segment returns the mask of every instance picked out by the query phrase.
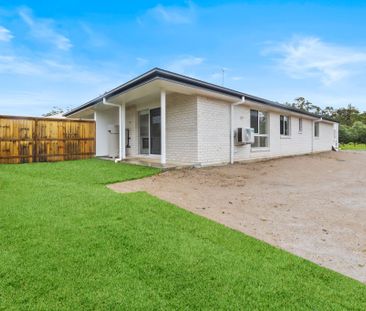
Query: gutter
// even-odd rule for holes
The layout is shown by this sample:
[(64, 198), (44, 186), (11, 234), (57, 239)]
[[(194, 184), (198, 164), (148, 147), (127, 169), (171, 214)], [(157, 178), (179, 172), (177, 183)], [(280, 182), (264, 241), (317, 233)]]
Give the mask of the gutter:
[(233, 123), (234, 117), (234, 106), (240, 105), (245, 103), (245, 96), (242, 96), (241, 101), (236, 102), (231, 104), (230, 107), (230, 164), (233, 164), (234, 162), (234, 125), (233, 127), (234, 121)]

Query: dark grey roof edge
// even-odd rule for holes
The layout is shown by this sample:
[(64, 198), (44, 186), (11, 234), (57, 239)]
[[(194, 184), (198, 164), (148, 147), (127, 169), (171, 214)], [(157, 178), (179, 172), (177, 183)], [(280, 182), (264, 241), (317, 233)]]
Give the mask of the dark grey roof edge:
[(301, 110), (296, 108), (248, 94), (207, 82), (201, 80), (176, 73), (156, 67), (137, 77), (119, 86), (72, 110), (64, 114), (65, 117), (87, 108), (102, 101), (104, 97), (106, 98), (111, 97), (126, 91), (132, 88), (146, 83), (157, 78), (161, 78), (175, 82), (178, 82), (220, 93), (240, 99), (244, 96), (247, 99), (276, 108), (283, 109), (294, 112), (326, 120), (333, 122), (338, 122), (330, 118), (323, 117), (320, 115)]

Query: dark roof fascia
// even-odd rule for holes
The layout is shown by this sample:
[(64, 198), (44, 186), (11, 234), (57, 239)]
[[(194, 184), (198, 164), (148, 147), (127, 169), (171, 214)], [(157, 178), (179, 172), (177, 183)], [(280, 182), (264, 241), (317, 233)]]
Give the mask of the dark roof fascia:
[[(271, 106), (275, 108), (288, 110), (297, 113), (306, 115), (317, 118), (321, 118), (321, 116), (289, 106), (244, 93), (229, 88), (223, 87), (217, 85), (193, 78), (158, 68), (155, 68), (129, 81), (82, 105), (66, 113), (65, 116), (71, 115), (79, 111), (87, 108), (103, 101), (103, 98), (109, 98), (127, 91), (130, 89), (160, 78), (166, 80), (180, 83), (220, 93), (222, 94), (240, 99), (244, 96), (245, 98), (262, 104)], [(329, 118), (322, 117), (324, 119), (333, 122), (338, 122)]]

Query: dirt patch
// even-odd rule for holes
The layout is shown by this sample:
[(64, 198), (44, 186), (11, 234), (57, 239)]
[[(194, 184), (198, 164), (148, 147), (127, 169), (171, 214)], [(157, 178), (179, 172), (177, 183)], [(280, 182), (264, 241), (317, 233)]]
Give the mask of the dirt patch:
[(156, 176), (139, 180), (109, 185), (111, 189), (121, 192), (145, 191), (188, 210), (211, 219), (308, 259), (316, 263), (347, 275), (366, 283), (366, 153), (358, 152), (336, 152), (313, 155), (278, 159), (257, 163), (238, 164), (216, 167), (168, 171)]

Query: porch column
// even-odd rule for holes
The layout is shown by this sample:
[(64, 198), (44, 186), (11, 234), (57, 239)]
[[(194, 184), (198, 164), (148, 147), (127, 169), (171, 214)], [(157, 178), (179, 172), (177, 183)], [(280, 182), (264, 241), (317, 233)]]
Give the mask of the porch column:
[(125, 114), (125, 103), (121, 103), (123, 104), (119, 107), (119, 121), (120, 129), (119, 127), (120, 136), (119, 145), (120, 149), (119, 153), (120, 155), (120, 159), (122, 160), (126, 159), (126, 147), (125, 134), (125, 130), (126, 126), (125, 125), (126, 121)]
[(160, 98), (161, 114), (161, 160), (161, 164), (166, 164), (166, 92), (165, 90), (161, 90)]

